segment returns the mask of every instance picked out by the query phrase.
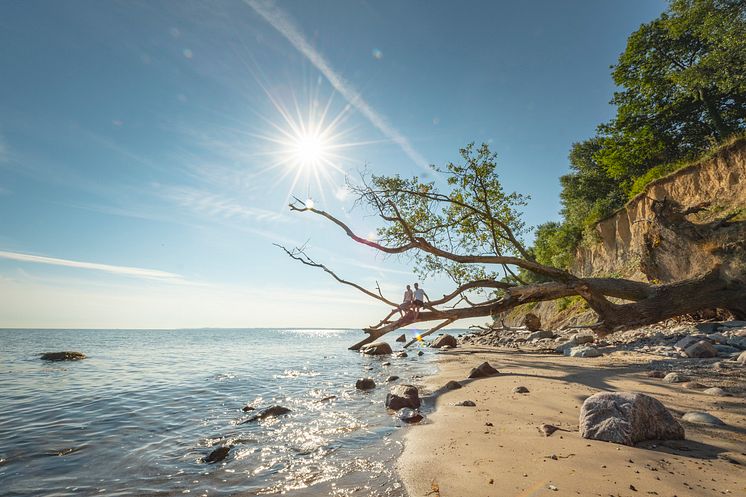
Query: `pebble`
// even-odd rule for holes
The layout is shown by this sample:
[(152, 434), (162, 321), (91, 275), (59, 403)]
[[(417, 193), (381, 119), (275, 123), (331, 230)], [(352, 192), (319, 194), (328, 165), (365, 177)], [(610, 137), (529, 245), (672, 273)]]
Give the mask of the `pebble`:
[(455, 404), (455, 406), (475, 407), (476, 405), (476, 403), (470, 400), (465, 400)]

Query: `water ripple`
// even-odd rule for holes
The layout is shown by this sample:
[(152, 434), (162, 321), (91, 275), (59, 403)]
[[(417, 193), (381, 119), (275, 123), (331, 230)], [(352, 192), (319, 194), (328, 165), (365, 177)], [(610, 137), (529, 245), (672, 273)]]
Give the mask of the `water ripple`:
[[(364, 357), (344, 349), (359, 337), (351, 330), (286, 330), (181, 330), (159, 331), (93, 330), (0, 330), (0, 390), (4, 395), (0, 419), (0, 486), (5, 494), (21, 496), (124, 495), (267, 495), (279, 493), (299, 496), (404, 495), (391, 464), (401, 451), (396, 420), (382, 409), (385, 386), (366, 393), (354, 390), (357, 377), (372, 377), (380, 386), (391, 373), (405, 378), (428, 373), (432, 366), (424, 358), (392, 359), (393, 365), (385, 368), (382, 358)], [(241, 411), (246, 404), (258, 408), (279, 404), (292, 410), (285, 416), (237, 425), (253, 413)], [(53, 350), (82, 350), (89, 358), (75, 363), (49, 363), (39, 360), (39, 353)], [(202, 463), (203, 458), (218, 446), (232, 447), (224, 461), (213, 464)]]

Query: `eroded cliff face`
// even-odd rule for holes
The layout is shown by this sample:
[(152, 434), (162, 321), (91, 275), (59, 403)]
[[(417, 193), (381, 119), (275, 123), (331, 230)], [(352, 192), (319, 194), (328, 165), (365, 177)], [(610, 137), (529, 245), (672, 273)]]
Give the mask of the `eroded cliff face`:
[[(572, 272), (580, 276), (620, 277), (655, 283), (667, 283), (691, 278), (705, 274), (718, 266), (733, 266), (731, 271), (741, 281), (746, 273), (746, 159), (746, 139), (742, 139), (722, 148), (711, 156), (650, 184), (643, 193), (596, 226), (597, 240), (590, 242), (586, 241), (578, 248)], [(530, 311), (541, 318), (544, 329), (595, 322), (595, 315), (578, 298), (570, 302), (542, 302), (531, 308), (517, 308), (503, 318), (506, 325), (521, 326), (524, 315)]]
[[(740, 140), (730, 146), (723, 148), (711, 157), (650, 184), (642, 194), (632, 200), (623, 208), (597, 225), (598, 242), (581, 244), (577, 252), (573, 272), (581, 276), (614, 275), (644, 281), (668, 282), (697, 276), (710, 269), (717, 263), (717, 254), (706, 247), (696, 247), (697, 240), (691, 240), (671, 232), (661, 231), (654, 221), (659, 214), (655, 210), (657, 201), (669, 200), (678, 203), (684, 210), (709, 205), (703, 210), (686, 217), (693, 222), (704, 225), (718, 220), (731, 213), (736, 213), (736, 219), (742, 219), (746, 200), (746, 140)], [(726, 229), (720, 242), (725, 243), (735, 235)], [(701, 240), (705, 244), (716, 245), (718, 240)]]

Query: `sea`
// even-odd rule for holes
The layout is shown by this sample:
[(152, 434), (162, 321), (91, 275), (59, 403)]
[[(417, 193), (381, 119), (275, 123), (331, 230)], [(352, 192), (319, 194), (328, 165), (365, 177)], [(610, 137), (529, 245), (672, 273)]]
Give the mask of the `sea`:
[[(399, 382), (417, 384), (436, 370), (432, 350), (415, 343), (407, 358), (362, 355), (347, 348), (365, 336), (357, 329), (275, 329), (95, 330), (0, 329), (0, 496), (234, 496), (275, 495), (304, 496), (406, 496), (394, 465), (403, 448), (403, 434), (409, 428), (383, 407), (390, 375), (400, 376)], [(53, 362), (40, 360), (40, 354), (52, 351), (80, 351), (88, 357), (81, 361)], [(275, 404), (290, 409), (289, 414), (241, 424), (255, 413)], [(208, 464), (203, 459), (219, 446), (231, 447), (225, 460)], [(370, 391), (355, 390), (356, 379), (372, 377), (378, 386)], [(243, 412), (245, 406), (256, 410)]]

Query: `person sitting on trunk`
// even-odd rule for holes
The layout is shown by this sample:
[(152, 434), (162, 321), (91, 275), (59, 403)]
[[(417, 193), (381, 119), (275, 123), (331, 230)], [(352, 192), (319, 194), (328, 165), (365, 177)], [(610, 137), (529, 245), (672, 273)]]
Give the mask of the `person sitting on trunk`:
[(413, 293), (411, 289), (410, 285), (406, 285), (406, 289), (404, 293), (403, 299), (403, 303), (399, 307), (398, 309), (400, 313), (402, 318), (407, 314), (409, 314), (412, 309), (413, 299)]
[(418, 283), (414, 283), (414, 320), (418, 319), (419, 314), (420, 310), (424, 305), (424, 299), (427, 298), (428, 302), (430, 301), (429, 297), (422, 288), (419, 287)]

